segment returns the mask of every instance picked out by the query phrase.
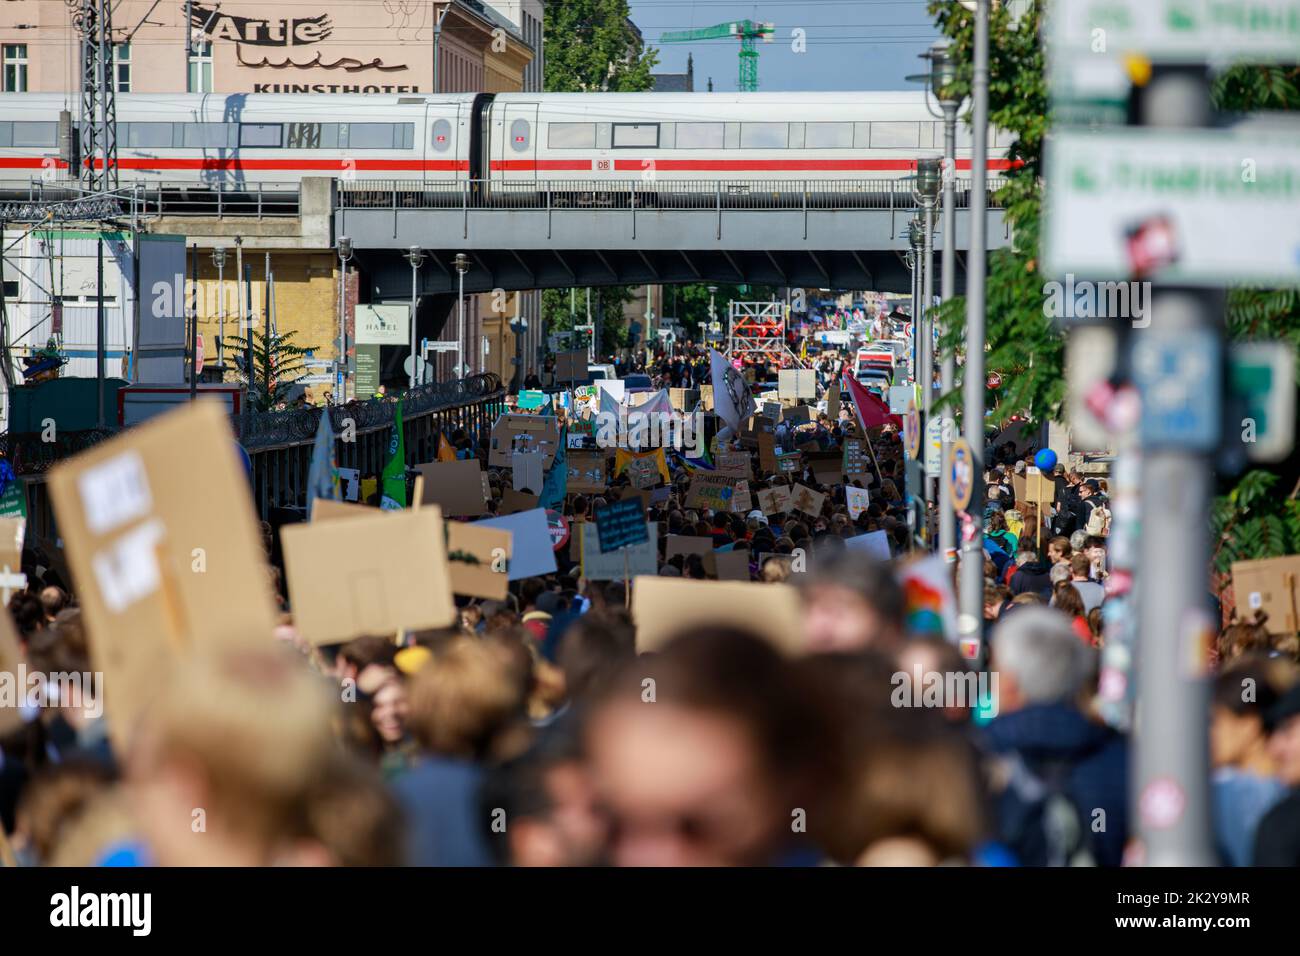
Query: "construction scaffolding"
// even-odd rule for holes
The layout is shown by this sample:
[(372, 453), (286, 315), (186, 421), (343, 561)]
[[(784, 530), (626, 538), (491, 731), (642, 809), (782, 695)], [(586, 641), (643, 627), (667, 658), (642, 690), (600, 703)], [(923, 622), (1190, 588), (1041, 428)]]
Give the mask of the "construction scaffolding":
[(762, 361), (780, 368), (802, 368), (803, 364), (787, 344), (786, 304), (780, 301), (758, 302), (742, 302), (732, 301), (729, 306), (728, 355), (734, 361), (738, 359), (744, 364), (754, 364)]

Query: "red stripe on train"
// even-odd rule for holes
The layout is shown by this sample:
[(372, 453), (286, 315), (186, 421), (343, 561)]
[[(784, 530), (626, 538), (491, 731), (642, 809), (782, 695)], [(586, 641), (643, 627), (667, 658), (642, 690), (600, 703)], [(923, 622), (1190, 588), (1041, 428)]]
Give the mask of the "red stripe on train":
[(575, 160), (566, 159), (562, 160), (491, 160), (491, 169), (495, 171), (530, 171), (539, 170), (562, 171), (590, 171), (592, 167), (592, 160)]
[[(387, 171), (468, 171), (469, 161), (453, 160), (401, 160), (379, 159), (350, 160), (270, 159), (232, 158), (176, 159), (119, 159), (117, 165), (120, 169), (143, 170), (171, 170), (176, 169), (214, 171), (238, 171), (242, 170), (346, 172), (350, 170)], [(44, 169), (46, 158), (0, 158), (0, 168)], [(66, 169), (67, 163), (56, 159), (55, 168)], [(96, 161), (96, 168), (102, 167), (102, 161)]]
[[(916, 160), (894, 159), (857, 159), (752, 160), (748, 159), (724, 160), (710, 159), (688, 160), (656, 160), (647, 158), (635, 160), (614, 160), (615, 171), (641, 171), (650, 168), (660, 171), (913, 171), (916, 167)], [(998, 160), (990, 159), (987, 166), (991, 170), (1005, 170), (1023, 165), (1021, 161)], [(957, 170), (970, 170), (970, 160), (957, 160)]]

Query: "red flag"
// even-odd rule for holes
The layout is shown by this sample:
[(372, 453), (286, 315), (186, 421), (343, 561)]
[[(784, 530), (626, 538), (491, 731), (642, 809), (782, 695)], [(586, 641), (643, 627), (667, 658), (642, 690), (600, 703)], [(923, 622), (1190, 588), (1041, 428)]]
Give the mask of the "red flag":
[(901, 416), (891, 414), (887, 404), (868, 390), (846, 371), (842, 379), (849, 393), (864, 431), (887, 424), (892, 424), (901, 429), (902, 425)]

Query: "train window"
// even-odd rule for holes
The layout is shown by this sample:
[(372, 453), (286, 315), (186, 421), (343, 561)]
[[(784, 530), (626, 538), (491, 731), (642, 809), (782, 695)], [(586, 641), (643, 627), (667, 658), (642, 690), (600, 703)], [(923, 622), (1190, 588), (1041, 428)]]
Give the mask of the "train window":
[(849, 122), (819, 122), (806, 124), (805, 145), (808, 149), (854, 148), (854, 133), (853, 124)]
[(871, 124), (868, 122), (854, 122), (854, 140), (853, 145), (855, 149), (865, 149), (870, 148), (870, 130)]
[(239, 129), (239, 146), (247, 147), (280, 148), (282, 141), (282, 124), (263, 124), (241, 123)]
[(919, 124), (915, 122), (872, 122), (871, 127), (871, 148), (919, 148)]
[(784, 149), (789, 147), (789, 128), (787, 123), (762, 122), (764, 123), (741, 123), (740, 148), (757, 149)]
[(438, 119), (432, 124), (430, 146), (437, 152), (444, 152), (451, 148), (451, 126), (449, 121), (445, 119)]
[(233, 136), (234, 124), (214, 123), (182, 123), (182, 146), (189, 148), (225, 148), (233, 145)]
[(526, 119), (518, 118), (511, 123), (510, 136), (512, 149), (517, 152), (525, 152), (531, 144), (530, 124)]
[[(934, 123), (924, 122), (919, 124), (919, 146), (922, 148), (931, 148), (935, 146), (934, 137)], [(942, 140), (939, 140), (939, 146), (942, 147)]]
[(806, 132), (805, 128), (807, 124), (803, 123), (790, 123), (790, 131), (789, 146), (793, 149), (804, 149), (806, 144), (805, 139)]
[(595, 149), (595, 123), (585, 123), (553, 122), (548, 124), (548, 147), (554, 149)]
[(148, 148), (171, 147), (173, 143), (172, 123), (159, 122), (131, 122), (126, 125), (125, 145), (132, 148)]
[(607, 149), (611, 148), (612, 136), (612, 123), (598, 123), (596, 126), (596, 148), (601, 149)]
[(613, 124), (612, 148), (659, 148), (659, 124)]
[(289, 123), (285, 140), (285, 148), (294, 149), (321, 149), (322, 123)]
[(678, 122), (676, 126), (676, 149), (722, 149), (724, 142), (724, 123), (686, 123)]
[(13, 145), (12, 139), (13, 135), (12, 122), (0, 122), (0, 148), (9, 147)]
[(16, 147), (24, 146), (53, 147), (57, 145), (57, 122), (21, 122), (15, 121), (12, 127), (12, 145)]
[(660, 148), (667, 149), (675, 148), (676, 138), (676, 123), (662, 123), (660, 126)]
[[(365, 123), (341, 124), (339, 142), (339, 146), (350, 148), (398, 149), (409, 148), (413, 134), (413, 124)], [(346, 134), (342, 131), (346, 126)]]
[(726, 122), (724, 132), (724, 149), (735, 149), (740, 147), (740, 133), (741, 124), (738, 122)]

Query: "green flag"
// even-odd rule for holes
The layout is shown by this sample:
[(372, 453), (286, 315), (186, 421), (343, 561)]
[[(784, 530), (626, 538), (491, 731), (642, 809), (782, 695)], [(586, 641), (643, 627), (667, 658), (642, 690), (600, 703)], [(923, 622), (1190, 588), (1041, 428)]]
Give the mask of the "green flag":
[(381, 507), (386, 510), (398, 510), (407, 508), (406, 474), (402, 410), (402, 401), (398, 400), (396, 407), (394, 424), (389, 446), (389, 458), (382, 472)]

